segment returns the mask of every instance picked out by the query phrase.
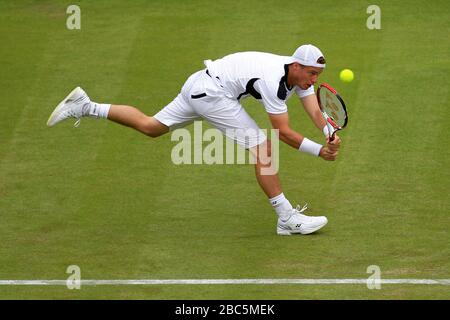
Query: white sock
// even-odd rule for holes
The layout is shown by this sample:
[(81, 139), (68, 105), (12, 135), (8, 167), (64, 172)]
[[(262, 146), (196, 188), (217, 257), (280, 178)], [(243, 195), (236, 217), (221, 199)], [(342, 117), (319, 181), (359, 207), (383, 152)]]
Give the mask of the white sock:
[(90, 102), (89, 108), (87, 108), (85, 115), (92, 117), (101, 118), (107, 118), (111, 104), (99, 104), (101, 103)]
[(270, 199), (269, 200), (271, 204), (274, 208), (278, 216), (288, 216), (292, 210), (293, 208), (289, 201), (288, 201), (284, 195), (284, 193), (281, 193), (281, 194), (277, 196)]

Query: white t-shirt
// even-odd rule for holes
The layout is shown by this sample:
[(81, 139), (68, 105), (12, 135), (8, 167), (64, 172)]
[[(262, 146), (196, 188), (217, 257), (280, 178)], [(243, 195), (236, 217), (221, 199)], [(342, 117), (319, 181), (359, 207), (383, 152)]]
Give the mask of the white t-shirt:
[(308, 89), (304, 90), (296, 86), (288, 89), (287, 82), (287, 65), (293, 62), (292, 58), (287, 56), (281, 56), (268, 53), (258, 52), (239, 52), (224, 57), (215, 61), (207, 60), (205, 62), (208, 72), (224, 90), (227, 97), (240, 100), (251, 95), (263, 104), (268, 113), (277, 114), (287, 112), (286, 100), (290, 98), (294, 91), (301, 98), (309, 95), (314, 94), (314, 86), (310, 86)]

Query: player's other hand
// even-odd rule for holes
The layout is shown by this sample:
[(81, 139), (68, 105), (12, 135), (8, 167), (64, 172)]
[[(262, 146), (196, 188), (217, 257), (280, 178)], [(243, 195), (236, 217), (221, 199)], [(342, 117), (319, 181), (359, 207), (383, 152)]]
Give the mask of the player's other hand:
[(338, 150), (329, 147), (329, 144), (325, 145), (327, 146), (322, 147), (322, 148), (320, 151), (319, 156), (325, 160), (330, 161), (334, 161), (336, 158), (338, 154)]
[(338, 150), (340, 146), (341, 140), (337, 134), (336, 135), (335, 133), (334, 138), (331, 142), (330, 139), (327, 135), (326, 142), (327, 140), (327, 146), (330, 150), (337, 151), (339, 151)]

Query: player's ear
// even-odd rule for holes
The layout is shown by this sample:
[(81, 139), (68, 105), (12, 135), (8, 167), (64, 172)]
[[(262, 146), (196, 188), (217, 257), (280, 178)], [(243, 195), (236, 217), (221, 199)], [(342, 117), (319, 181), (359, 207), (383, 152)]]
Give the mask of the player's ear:
[(297, 62), (296, 62), (292, 63), (292, 64), (295, 70), (296, 69), (300, 69), (301, 66), (302, 65)]

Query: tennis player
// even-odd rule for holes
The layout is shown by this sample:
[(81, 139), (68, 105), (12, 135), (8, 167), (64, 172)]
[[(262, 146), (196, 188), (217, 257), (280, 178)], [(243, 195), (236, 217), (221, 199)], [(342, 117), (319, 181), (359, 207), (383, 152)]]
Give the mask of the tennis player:
[[(274, 129), (278, 129), (280, 140), (302, 152), (331, 161), (336, 159), (341, 140), (337, 135), (333, 141), (329, 141), (328, 130), (320, 111), (314, 89), (314, 85), (326, 66), (324, 55), (317, 47), (310, 44), (300, 46), (291, 57), (259, 52), (241, 52), (228, 55), (214, 61), (209, 60), (203, 61), (206, 68), (191, 75), (187, 80), (176, 98), (153, 116), (148, 116), (133, 106), (95, 103), (91, 101), (87, 94), (79, 87), (75, 88), (56, 108), (48, 119), (47, 125), (52, 126), (68, 118), (76, 118), (76, 127), (82, 117), (104, 118), (135, 129), (149, 137), (158, 137), (175, 128), (185, 126), (196, 120), (205, 120), (237, 143), (254, 154), (256, 158), (255, 171), (257, 181), (265, 193), (278, 216), (277, 231), (278, 235), (310, 234), (325, 226), (328, 222), (326, 216), (308, 216), (303, 213), (307, 208), (306, 206), (294, 208), (284, 195), (277, 172), (262, 171), (271, 167), (271, 143), (256, 123), (243, 108), (240, 101), (250, 96), (260, 101), (268, 115)], [(286, 102), (294, 93), (299, 97), (306, 111), (315, 125), (325, 136), (325, 145), (318, 144), (290, 128)]]

